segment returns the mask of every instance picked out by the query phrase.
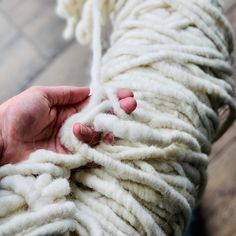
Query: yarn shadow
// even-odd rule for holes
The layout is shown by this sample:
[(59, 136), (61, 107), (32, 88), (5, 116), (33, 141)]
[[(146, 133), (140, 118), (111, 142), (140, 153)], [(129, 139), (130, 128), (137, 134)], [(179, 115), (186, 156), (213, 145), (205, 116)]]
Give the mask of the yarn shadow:
[(211, 236), (207, 228), (206, 222), (203, 211), (201, 207), (202, 206), (200, 206), (193, 210), (193, 214), (192, 221), (189, 228), (187, 232), (184, 236)]

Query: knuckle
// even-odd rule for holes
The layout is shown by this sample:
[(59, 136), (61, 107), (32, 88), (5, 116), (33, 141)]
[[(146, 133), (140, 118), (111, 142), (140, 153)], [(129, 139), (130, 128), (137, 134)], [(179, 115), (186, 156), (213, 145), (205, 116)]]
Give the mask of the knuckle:
[(42, 86), (33, 86), (29, 88), (29, 91), (36, 95), (41, 95), (39, 96), (44, 95), (45, 91), (44, 92), (44, 87)]

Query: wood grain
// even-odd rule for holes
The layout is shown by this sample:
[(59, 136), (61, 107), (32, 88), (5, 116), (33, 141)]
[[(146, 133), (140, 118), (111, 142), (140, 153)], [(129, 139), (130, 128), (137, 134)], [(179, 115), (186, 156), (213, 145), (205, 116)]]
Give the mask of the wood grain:
[[(55, 58), (60, 58), (64, 50), (71, 45), (71, 42), (64, 41), (62, 37), (62, 32), (65, 25), (64, 21), (55, 15), (55, 0), (42, 0), (38, 1), (32, 0), (1, 0), (0, 5), (0, 85), (1, 90), (0, 97), (0, 103), (15, 95), (31, 85), (32, 81), (38, 78), (53, 62)], [(52, 75), (56, 84), (57, 82), (57, 72), (56, 69)]]
[[(232, 127), (224, 135), (219, 141), (214, 144), (210, 158), (210, 162), (208, 170), (208, 184), (202, 202), (201, 206), (205, 221), (208, 235), (213, 236), (236, 236), (236, 123), (234, 123)], [(230, 20), (235, 35), (236, 29), (236, 0), (225, 0), (225, 7), (228, 19)], [(234, 78), (236, 78), (236, 74), (235, 72)], [(234, 55), (236, 54), (234, 50)]]

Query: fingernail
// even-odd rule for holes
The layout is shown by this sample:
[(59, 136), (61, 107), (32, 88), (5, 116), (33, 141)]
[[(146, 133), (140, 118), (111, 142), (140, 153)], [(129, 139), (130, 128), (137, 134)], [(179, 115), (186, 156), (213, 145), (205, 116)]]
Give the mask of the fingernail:
[(80, 124), (80, 134), (84, 136), (87, 132), (87, 127), (83, 126), (85, 125)]
[(91, 96), (93, 93), (93, 89), (91, 87), (90, 90), (89, 96)]
[(119, 99), (119, 100), (129, 97), (134, 97), (134, 94), (132, 90), (127, 88), (121, 88), (123, 89), (119, 89), (117, 92), (117, 95)]
[(121, 100), (120, 101), (120, 107), (128, 114), (132, 113), (136, 108), (137, 106), (137, 102), (134, 98), (130, 97), (129, 98), (125, 98)]

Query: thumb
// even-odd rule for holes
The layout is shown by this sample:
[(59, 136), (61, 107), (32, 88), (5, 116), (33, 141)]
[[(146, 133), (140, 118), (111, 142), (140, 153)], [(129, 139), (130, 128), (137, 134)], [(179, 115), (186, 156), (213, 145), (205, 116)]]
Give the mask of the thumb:
[(88, 87), (83, 87), (63, 86), (58, 86), (56, 87), (43, 87), (43, 89), (42, 89), (45, 95), (49, 102), (50, 107), (51, 106), (58, 105), (70, 105), (78, 103), (84, 100), (89, 96), (90, 90)]

